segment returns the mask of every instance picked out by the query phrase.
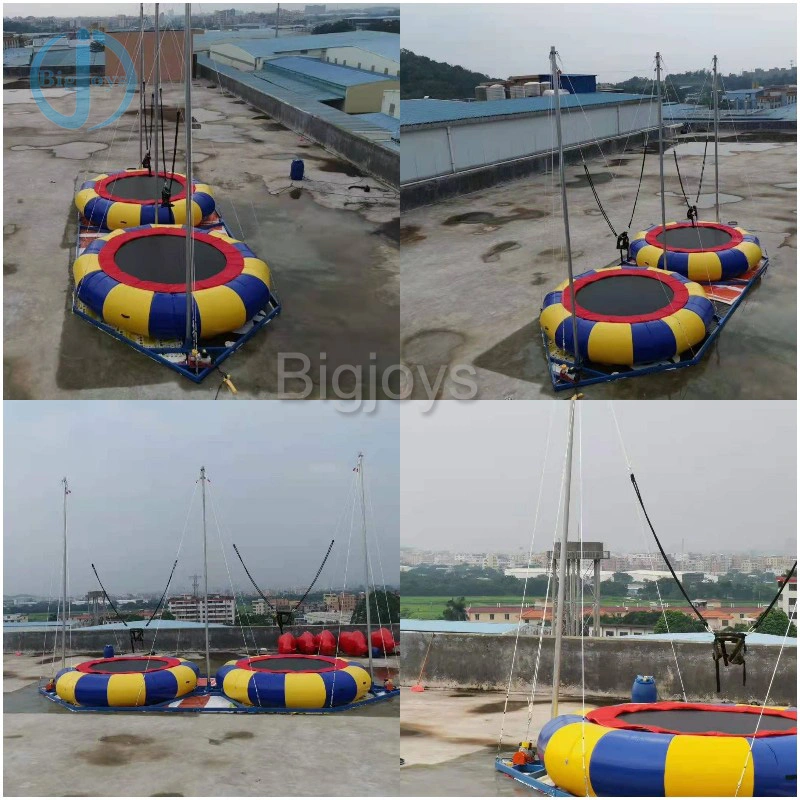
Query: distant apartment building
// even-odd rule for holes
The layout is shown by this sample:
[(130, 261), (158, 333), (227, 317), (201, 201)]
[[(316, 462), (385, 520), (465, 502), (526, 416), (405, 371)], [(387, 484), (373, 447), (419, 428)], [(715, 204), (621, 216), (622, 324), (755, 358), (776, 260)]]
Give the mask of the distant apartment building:
[[(205, 599), (191, 594), (184, 594), (169, 598), (167, 607), (177, 620), (183, 621), (206, 622), (206, 606)], [(208, 623), (234, 624), (236, 610), (234, 597), (230, 596), (217, 594), (208, 596)]]
[[(791, 620), (796, 620), (797, 590), (797, 577), (792, 577), (787, 585), (784, 589), (779, 599), (780, 608), (784, 611)], [(779, 584), (784, 582), (785, 578), (778, 578)]]
[(344, 592), (339, 593), (326, 593), (323, 597), (323, 601), (327, 612), (339, 612), (352, 614), (356, 607), (358, 598), (355, 594)]
[(18, 623), (28, 622), (29, 618), (27, 614), (14, 613), (10, 614), (3, 614), (3, 623), (11, 623), (13, 622)]

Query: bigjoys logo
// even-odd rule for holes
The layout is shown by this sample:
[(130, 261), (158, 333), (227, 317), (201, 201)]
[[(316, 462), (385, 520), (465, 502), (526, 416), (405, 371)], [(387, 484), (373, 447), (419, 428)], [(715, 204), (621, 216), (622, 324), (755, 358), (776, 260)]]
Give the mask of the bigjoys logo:
[[(74, 61), (75, 75), (64, 75), (62, 70), (55, 71), (44, 67), (48, 53), (64, 51), (55, 49), (65, 37), (61, 36), (50, 39), (36, 54), (30, 67), (30, 85), (33, 98), (42, 113), (52, 122), (60, 127), (75, 130), (82, 128), (88, 120), (91, 100), (91, 86), (125, 86), (125, 91), (117, 108), (108, 118), (87, 130), (95, 130), (112, 124), (124, 113), (132, 101), (136, 89), (137, 79), (134, 65), (128, 53), (120, 42), (97, 31), (91, 43), (88, 30), (81, 29), (76, 36), (81, 43), (69, 50)], [(123, 77), (111, 79), (104, 76), (91, 76), (92, 42), (103, 46), (117, 57), (123, 70)], [(42, 92), (46, 88), (74, 88), (76, 97), (75, 112), (71, 115), (63, 114), (52, 107)]]

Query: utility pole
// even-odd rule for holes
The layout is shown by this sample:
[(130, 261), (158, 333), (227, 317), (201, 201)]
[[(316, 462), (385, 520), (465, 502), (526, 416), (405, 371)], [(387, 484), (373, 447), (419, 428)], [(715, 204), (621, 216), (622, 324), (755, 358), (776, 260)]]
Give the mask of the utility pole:
[(668, 249), (667, 240), (665, 198), (664, 163), (663, 113), (663, 104), (661, 80), (661, 59), (660, 52), (656, 52), (656, 57), (658, 108), (659, 148), (659, 166), (662, 226), (664, 251), (664, 269), (667, 270)]
[(368, 662), (370, 678), (374, 680), (371, 635), (371, 616), (369, 595), (370, 583), (370, 576), (368, 550), (364, 486), (363, 461), (364, 455), (359, 452), (358, 459), (358, 469), (360, 484), (363, 542), (365, 570), (365, 599), (366, 615), (368, 658)]
[(62, 669), (66, 668), (66, 661), (67, 639), (66, 635), (67, 625), (67, 497), (70, 493), (66, 476), (62, 479), (63, 489), (63, 560), (62, 583)]
[(275, 38), (279, 38), (279, 25), (280, 9), (280, 5), (279, 3), (277, 4), (276, 17), (275, 34)]

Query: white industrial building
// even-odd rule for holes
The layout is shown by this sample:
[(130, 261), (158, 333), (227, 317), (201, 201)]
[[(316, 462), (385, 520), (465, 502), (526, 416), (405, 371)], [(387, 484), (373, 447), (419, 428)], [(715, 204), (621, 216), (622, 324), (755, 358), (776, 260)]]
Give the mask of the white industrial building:
[[(780, 608), (786, 613), (789, 618), (793, 620), (796, 618), (797, 590), (797, 578), (793, 576), (783, 591), (779, 599)], [(781, 578), (778, 583), (782, 582)]]
[[(197, 597), (191, 594), (185, 594), (169, 598), (167, 605), (168, 609), (175, 617), (179, 621), (206, 622), (206, 603), (204, 597)], [(208, 595), (208, 621), (212, 623), (235, 624), (235, 600), (232, 596), (222, 595)]]
[[(474, 102), (435, 100), (404, 100), (401, 105), (401, 185), (551, 153), (556, 147), (553, 96)], [(655, 98), (630, 94), (592, 93), (561, 96), (563, 141), (566, 148), (640, 134), (657, 126), (658, 108)]]

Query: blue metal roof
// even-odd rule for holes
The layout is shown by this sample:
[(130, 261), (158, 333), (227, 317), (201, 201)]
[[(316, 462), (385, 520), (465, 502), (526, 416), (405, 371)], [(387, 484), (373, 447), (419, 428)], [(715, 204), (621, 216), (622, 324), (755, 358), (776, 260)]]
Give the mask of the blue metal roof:
[(28, 66), (30, 62), (33, 54), (33, 48), (29, 47), (15, 48), (8, 48), (3, 51), (3, 65), (10, 67)]
[[(720, 118), (722, 122), (753, 121), (761, 120), (797, 121), (797, 107), (795, 103), (775, 108), (762, 108), (720, 111)], [(713, 111), (707, 107), (688, 104), (674, 103), (664, 105), (664, 118), (671, 121), (685, 121), (710, 122), (713, 118)]]
[(400, 130), (400, 119), (380, 112), (374, 113), (365, 113), (356, 115), (361, 119), (369, 121), (391, 132), (394, 138), (399, 138)]
[(255, 57), (266, 58), (300, 50), (315, 50), (333, 47), (345, 47), (350, 46), (359, 47), (399, 62), (400, 40), (399, 35), (374, 31), (355, 31), (351, 32), (336, 33), (263, 39), (256, 38), (236, 40), (235, 45)]
[(266, 63), (269, 67), (296, 73), (306, 77), (343, 87), (348, 87), (391, 80), (397, 81), (396, 77), (328, 63), (315, 58), (296, 56), (286, 56), (273, 59)]
[(516, 631), (517, 624), (469, 622), (462, 621), (401, 619), (400, 624), (401, 631), (409, 631), (439, 633), (488, 634), (503, 634)]
[[(474, 120), (493, 117), (549, 111), (554, 108), (554, 96), (549, 96), (472, 102), (441, 100), (401, 100), (401, 122), (402, 126), (442, 123), (468, 119)], [(582, 106), (616, 105), (628, 102), (651, 100), (651, 97), (635, 94), (598, 92), (578, 95), (574, 94), (561, 96), (561, 108), (566, 109)]]
[(291, 91), (303, 97), (321, 102), (343, 99), (347, 93), (343, 87), (333, 86), (321, 86), (317, 84), (313, 84), (299, 77), (294, 77), (279, 69), (271, 69), (268, 64), (260, 70), (249, 74), (273, 86)]

